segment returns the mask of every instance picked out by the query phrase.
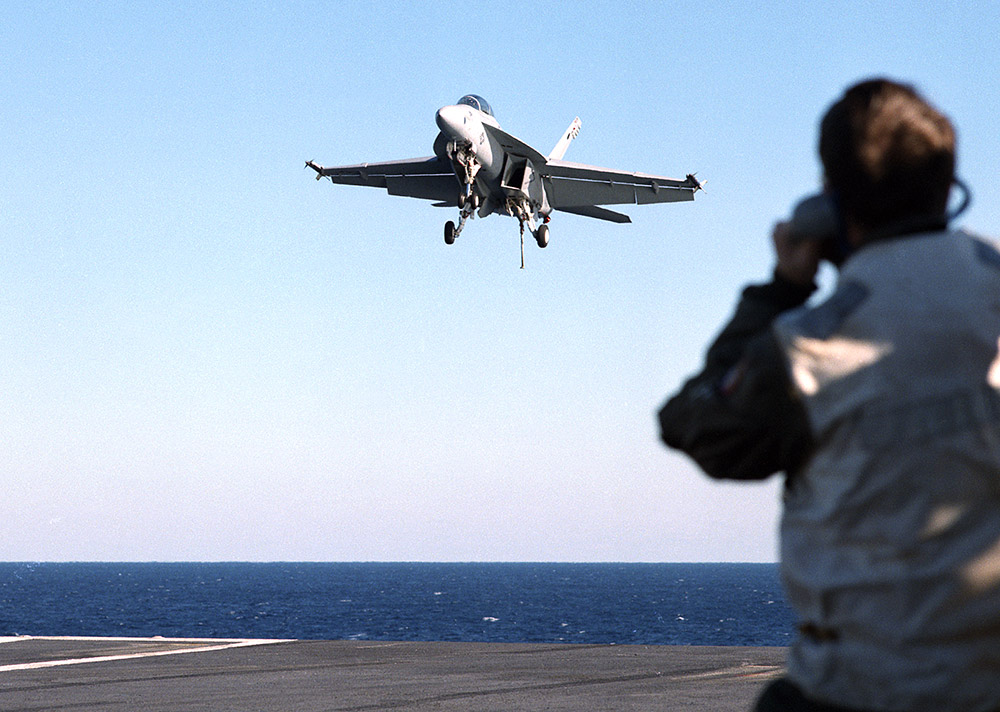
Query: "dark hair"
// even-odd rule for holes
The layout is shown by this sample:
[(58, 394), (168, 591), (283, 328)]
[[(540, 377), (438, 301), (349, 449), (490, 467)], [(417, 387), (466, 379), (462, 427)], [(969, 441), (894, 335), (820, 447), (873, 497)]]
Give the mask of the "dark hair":
[(819, 151), (829, 187), (835, 192), (844, 215), (868, 229), (881, 228), (916, 217), (942, 216), (947, 208), (948, 197), (955, 170), (955, 133), (950, 121), (922, 98), (913, 87), (884, 79), (872, 79), (853, 86), (828, 111), (821, 122)]

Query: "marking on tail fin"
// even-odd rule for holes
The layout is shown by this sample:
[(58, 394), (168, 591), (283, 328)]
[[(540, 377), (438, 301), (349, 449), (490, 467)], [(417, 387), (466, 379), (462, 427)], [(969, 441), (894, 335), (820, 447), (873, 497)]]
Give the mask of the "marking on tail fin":
[(581, 129), (582, 123), (578, 116), (576, 117), (564, 133), (563, 137), (559, 141), (548, 156), (549, 161), (553, 159), (558, 160), (562, 159), (568, 149), (570, 142), (578, 136)]

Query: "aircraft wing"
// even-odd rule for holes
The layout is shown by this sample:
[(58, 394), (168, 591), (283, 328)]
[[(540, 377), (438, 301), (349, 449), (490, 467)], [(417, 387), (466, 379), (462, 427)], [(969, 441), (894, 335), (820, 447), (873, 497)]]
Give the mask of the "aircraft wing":
[(326, 177), (334, 183), (385, 188), (388, 194), (430, 200), (455, 205), (461, 190), (451, 164), (436, 157), (427, 157), (407, 160), (328, 167), (321, 166), (308, 160), (306, 165), (316, 171), (317, 180)]
[(595, 207), (601, 205), (630, 204), (645, 204), (694, 200), (694, 193), (702, 186), (692, 174), (681, 180), (645, 174), (596, 167), (556, 160), (533, 166), (543, 177), (549, 202), (553, 209), (619, 222), (628, 221), (627, 216)]
[(548, 158), (524, 142), (496, 127), (484, 123), (484, 128), (507, 154), (525, 158), (531, 162), (533, 170), (542, 176), (549, 203), (553, 209), (620, 223), (631, 222), (627, 215), (596, 206), (620, 204), (645, 204), (694, 200), (694, 192), (701, 188), (701, 183), (692, 175), (688, 175), (684, 180), (597, 167)]

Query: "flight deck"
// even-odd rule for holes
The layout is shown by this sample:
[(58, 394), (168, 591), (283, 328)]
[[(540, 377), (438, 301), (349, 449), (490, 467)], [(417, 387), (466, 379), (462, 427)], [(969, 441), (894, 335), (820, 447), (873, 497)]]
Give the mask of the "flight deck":
[(131, 638), (23, 637), (0, 638), (0, 711), (26, 710), (179, 711), (193, 710), (274, 712), (319, 712), (375, 710), (454, 711), (540, 710), (581, 712), (617, 710), (725, 711), (748, 710), (762, 686), (784, 672), (785, 647), (743, 647), (485, 643)]

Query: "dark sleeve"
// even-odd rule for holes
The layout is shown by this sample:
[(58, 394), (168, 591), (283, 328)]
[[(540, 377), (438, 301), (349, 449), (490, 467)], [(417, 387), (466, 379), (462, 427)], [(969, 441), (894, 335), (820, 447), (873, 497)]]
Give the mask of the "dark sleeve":
[(793, 284), (776, 276), (769, 284), (746, 287), (733, 317), (709, 348), (704, 369), (688, 381), (679, 392), (670, 398), (659, 412), (662, 439), (669, 447), (681, 450), (691, 457), (712, 477), (730, 479), (763, 479), (778, 471), (791, 472), (801, 464), (812, 445), (805, 410), (793, 394), (781, 350), (770, 329), (775, 318), (783, 312), (803, 304), (814, 289)]

